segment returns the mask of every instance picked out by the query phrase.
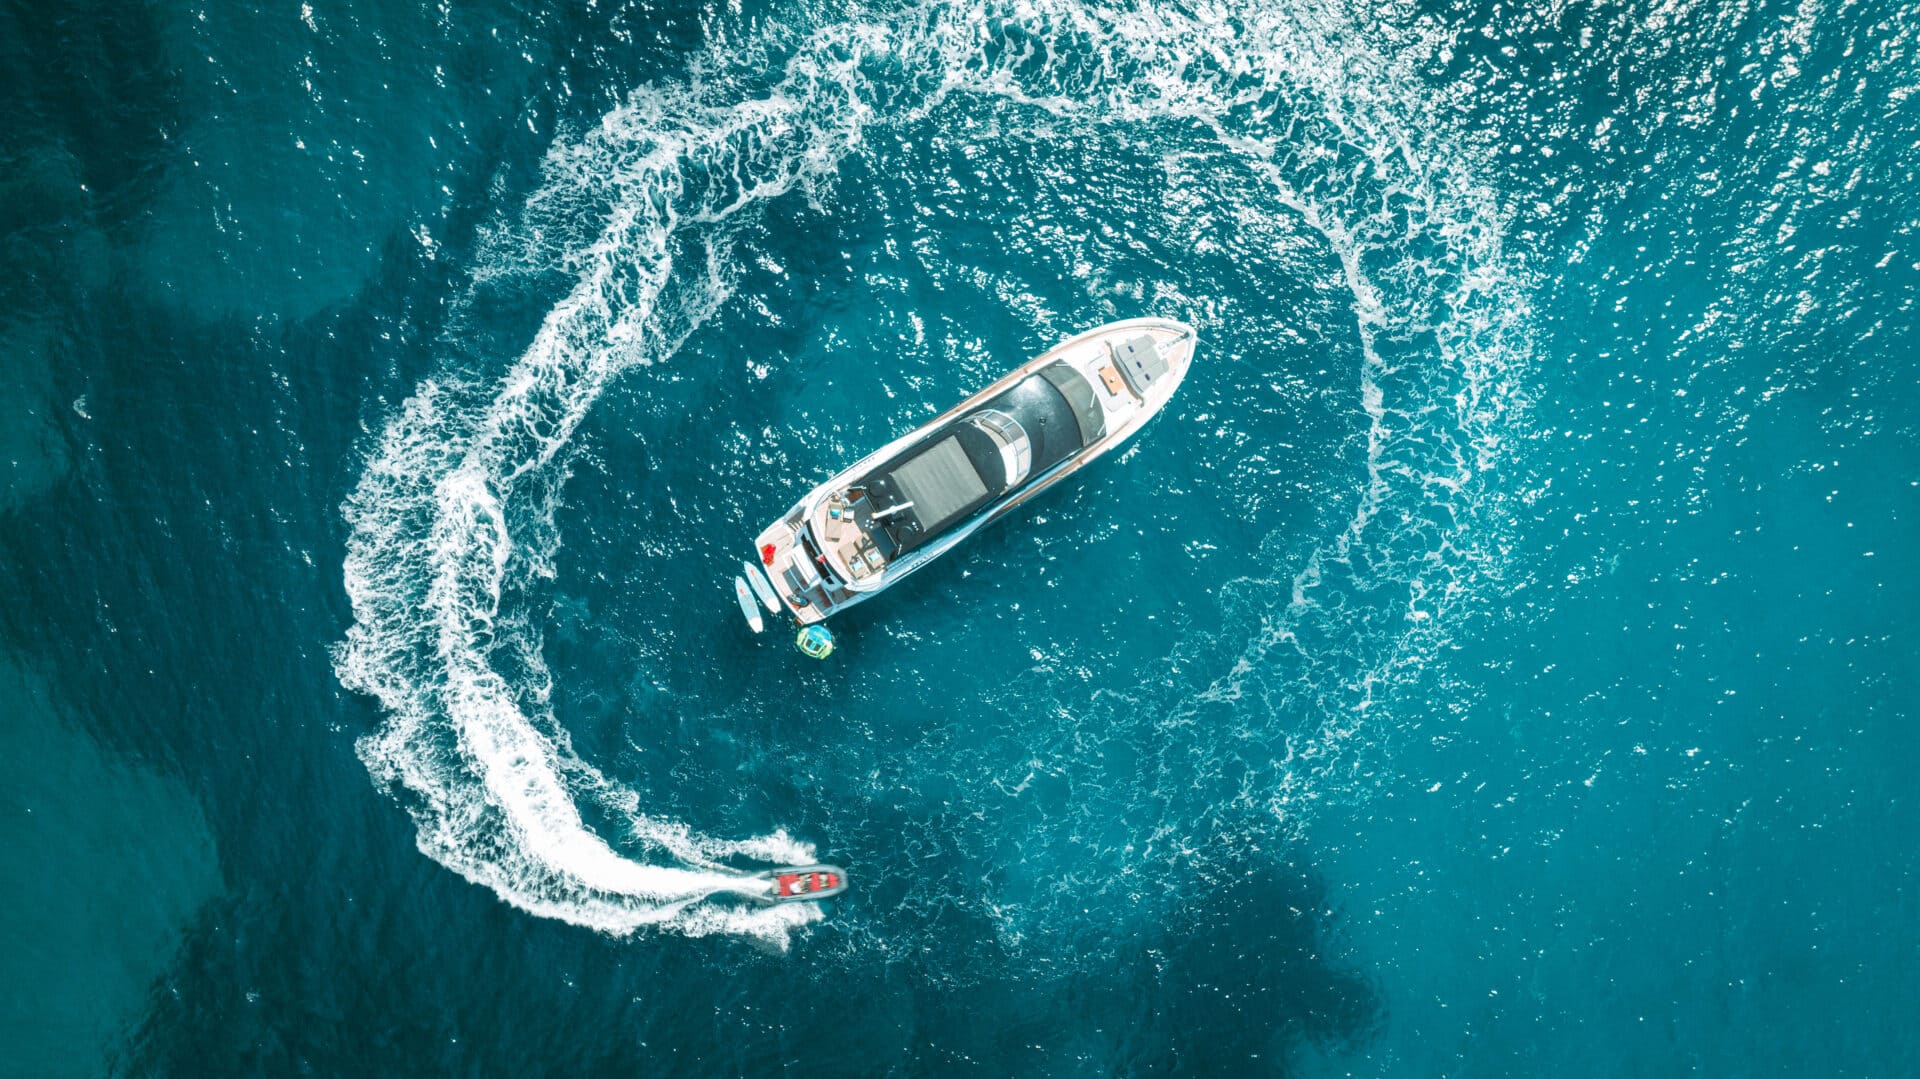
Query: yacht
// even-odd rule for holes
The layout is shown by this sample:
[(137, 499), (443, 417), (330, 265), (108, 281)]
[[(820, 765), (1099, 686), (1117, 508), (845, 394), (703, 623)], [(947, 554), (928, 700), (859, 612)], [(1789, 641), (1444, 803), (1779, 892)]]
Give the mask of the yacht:
[(758, 565), (749, 562), (735, 585), (744, 612), (753, 611), (749, 591), (774, 612), (783, 610), (807, 627), (864, 601), (936, 559), (962, 540), (1129, 439), (1166, 404), (1186, 374), (1198, 340), (1192, 327), (1173, 320), (1142, 318), (1111, 323), (1073, 337), (1024, 364), (929, 422), (886, 445), (811, 490), (756, 538)]

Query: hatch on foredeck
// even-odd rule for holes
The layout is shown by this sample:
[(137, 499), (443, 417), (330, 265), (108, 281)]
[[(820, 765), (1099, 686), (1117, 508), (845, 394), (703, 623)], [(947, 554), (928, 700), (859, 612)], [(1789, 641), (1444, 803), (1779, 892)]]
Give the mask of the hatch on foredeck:
[(1169, 366), (1149, 335), (1140, 335), (1110, 346), (1115, 360), (1128, 384), (1143, 399), (1149, 388), (1169, 373)]

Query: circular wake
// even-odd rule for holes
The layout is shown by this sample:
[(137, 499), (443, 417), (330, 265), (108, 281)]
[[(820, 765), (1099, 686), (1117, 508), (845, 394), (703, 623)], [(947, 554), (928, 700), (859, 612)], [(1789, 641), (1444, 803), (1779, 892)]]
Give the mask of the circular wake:
[[(506, 372), (455, 363), (421, 386), (385, 428), (344, 511), (351, 530), (344, 574), (356, 621), (335, 656), (343, 684), (378, 697), (389, 720), (358, 747), (372, 774), (410, 808), (424, 853), (525, 910), (618, 934), (646, 926), (752, 935), (777, 943), (818, 912), (809, 906), (760, 907), (729, 899), (751, 891), (742, 862), (811, 862), (812, 848), (780, 832), (733, 841), (646, 813), (637, 796), (578, 757), (553, 713), (538, 633), (515, 600), (552, 575), (553, 521), (575, 432), (616, 376), (666, 358), (727, 300), (736, 229), (772, 199), (828, 181), (872, 126), (919, 122), (955, 93), (1086, 128), (1197, 128), (1263, 178), (1275, 212), (1295, 215), (1327, 240), (1351, 290), (1365, 360), (1358, 395), (1367, 414), (1366, 485), (1353, 518), (1284, 583), (1239, 660), (1194, 706), (1308, 688), (1326, 718), (1314, 741), (1324, 759), (1399, 672), (1417, 668), (1479, 576), (1495, 571), (1489, 504), (1476, 482), (1498, 457), (1523, 309), (1503, 268), (1492, 201), (1412, 134), (1422, 120), (1416, 91), (1351, 28), (1317, 7), (1242, 16), (1208, 6), (1154, 11), (1040, 3), (876, 12), (809, 31), (722, 42), (683, 84), (641, 89), (582, 138), (555, 145), (522, 219), (492, 240), (480, 276), (564, 272), (572, 285)], [(1375, 629), (1360, 680), (1315, 678), (1350, 652), (1356, 620)], [(1297, 777), (1278, 757), (1262, 777), (1277, 797)], [(583, 805), (621, 833), (611, 842), (583, 816)], [(1273, 663), (1279, 649), (1295, 650), (1306, 664)], [(1195, 727), (1178, 713), (1169, 729)]]

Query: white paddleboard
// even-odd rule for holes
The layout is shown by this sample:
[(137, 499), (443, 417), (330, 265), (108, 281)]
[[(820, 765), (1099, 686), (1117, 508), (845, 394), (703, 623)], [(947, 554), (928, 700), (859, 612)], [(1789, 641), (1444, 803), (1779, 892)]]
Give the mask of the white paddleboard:
[(753, 595), (744, 579), (736, 575), (735, 582), (736, 597), (742, 611), (753, 631), (758, 634), (764, 630), (764, 622)]
[(760, 569), (750, 562), (743, 562), (746, 578), (754, 593), (769, 612), (777, 613), (781, 610), (780, 605), (771, 585)]

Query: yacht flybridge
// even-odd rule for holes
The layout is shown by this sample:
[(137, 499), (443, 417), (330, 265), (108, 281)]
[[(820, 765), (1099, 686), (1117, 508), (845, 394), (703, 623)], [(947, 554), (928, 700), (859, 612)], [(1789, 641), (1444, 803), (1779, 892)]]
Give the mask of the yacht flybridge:
[(879, 592), (938, 557), (961, 540), (1131, 437), (1164, 406), (1187, 372), (1197, 342), (1193, 328), (1169, 319), (1134, 319), (1101, 326), (1064, 342), (1020, 367), (925, 425), (883, 447), (812, 490), (757, 538), (758, 564), (745, 566), (751, 589), (735, 581), (743, 611), (753, 611), (749, 590), (772, 611), (785, 610), (808, 627)]

